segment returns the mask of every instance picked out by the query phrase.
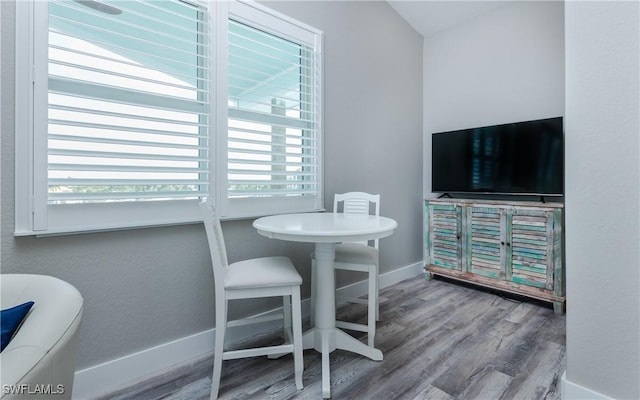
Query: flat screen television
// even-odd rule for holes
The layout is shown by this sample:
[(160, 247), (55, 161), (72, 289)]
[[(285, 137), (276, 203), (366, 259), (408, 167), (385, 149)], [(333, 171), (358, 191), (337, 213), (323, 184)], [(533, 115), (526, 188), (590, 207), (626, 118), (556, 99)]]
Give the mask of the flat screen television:
[(561, 117), (436, 133), (432, 135), (432, 192), (449, 193), (471, 193), (550, 196), (562, 196), (564, 192), (564, 170), (563, 121), (562, 117)]

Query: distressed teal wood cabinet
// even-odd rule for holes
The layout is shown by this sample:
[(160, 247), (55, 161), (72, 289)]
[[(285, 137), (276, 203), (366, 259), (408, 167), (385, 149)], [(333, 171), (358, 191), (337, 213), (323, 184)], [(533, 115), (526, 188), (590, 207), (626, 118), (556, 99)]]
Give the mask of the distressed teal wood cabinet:
[(427, 199), (425, 203), (425, 270), (430, 274), (444, 276), (545, 301), (552, 302), (556, 313), (563, 313), (565, 306), (565, 275), (563, 253), (563, 205), (559, 203), (536, 203), (443, 199)]

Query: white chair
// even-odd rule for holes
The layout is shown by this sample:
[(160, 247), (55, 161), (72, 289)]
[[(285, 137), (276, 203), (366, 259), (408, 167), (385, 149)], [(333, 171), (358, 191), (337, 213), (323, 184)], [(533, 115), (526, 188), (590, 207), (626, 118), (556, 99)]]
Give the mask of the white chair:
[[(21, 326), (0, 356), (0, 374), (3, 391), (0, 396), (2, 400), (19, 399), (71, 399), (74, 378), (79, 327), (83, 312), (83, 298), (77, 289), (67, 282), (52, 276), (29, 274), (1, 274), (0, 279), (0, 309), (6, 309), (30, 301), (34, 304)], [(15, 392), (9, 389), (23, 389), (28, 387), (33, 390), (39, 387), (50, 388), (51, 394), (46, 390), (37, 393)]]
[[(288, 257), (266, 257), (246, 260), (228, 264), (224, 240), (219, 220), (211, 203), (203, 201), (200, 205), (209, 245), (214, 275), (216, 326), (213, 373), (212, 378), (211, 399), (216, 399), (218, 395), (223, 360), (268, 355), (280, 355), (293, 352), (295, 381), (297, 389), (302, 389), (303, 358), (302, 347), (302, 325), (300, 291), (303, 280)], [(228, 351), (224, 351), (225, 332), (227, 327), (242, 325), (265, 321), (257, 318), (227, 321), (228, 300), (273, 297), (282, 296), (286, 344), (284, 345)]]
[[(338, 327), (357, 331), (368, 332), (368, 346), (374, 347), (376, 322), (379, 318), (379, 308), (378, 293), (379, 289), (378, 274), (379, 257), (378, 252), (378, 239), (374, 239), (371, 246), (369, 242), (347, 243), (336, 244), (334, 266), (335, 270), (347, 270), (368, 273), (368, 299), (363, 299), (336, 295), (336, 302), (346, 302), (368, 304), (368, 321), (366, 325), (343, 321), (335, 321)], [(342, 213), (367, 214), (379, 215), (380, 201), (380, 195), (361, 192), (350, 192), (342, 194), (335, 194), (333, 211), (338, 213), (340, 204), (342, 204)], [(313, 321), (315, 311), (315, 285), (312, 285), (311, 302), (311, 316)], [(312, 277), (315, 281), (315, 257), (312, 261)], [(373, 213), (371, 213), (371, 206), (373, 206)]]

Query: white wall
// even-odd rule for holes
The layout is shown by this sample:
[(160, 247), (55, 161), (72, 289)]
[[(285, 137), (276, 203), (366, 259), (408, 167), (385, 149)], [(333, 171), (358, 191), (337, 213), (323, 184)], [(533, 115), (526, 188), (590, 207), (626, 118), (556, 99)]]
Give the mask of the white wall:
[(640, 399), (640, 117), (640, 64), (640, 15), (638, 2), (580, 2), (568, 1), (565, 9), (566, 45), (566, 245), (567, 267), (567, 392), (564, 398), (575, 399), (583, 397), (584, 393), (575, 390), (577, 385), (611, 398), (626, 399)]
[(438, 33), (425, 39), (423, 55), (424, 107), (424, 165), (423, 188), (425, 196), (431, 196), (431, 134), (436, 132), (560, 116), (564, 115), (564, 59), (563, 2), (522, 2), (498, 8), (482, 16), (458, 26)]

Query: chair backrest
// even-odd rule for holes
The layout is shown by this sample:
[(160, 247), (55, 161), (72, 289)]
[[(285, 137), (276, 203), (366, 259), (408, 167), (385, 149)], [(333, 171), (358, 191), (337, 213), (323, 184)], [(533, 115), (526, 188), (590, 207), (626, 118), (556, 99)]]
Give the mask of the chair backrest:
[[(342, 213), (359, 214), (367, 214), (379, 216), (380, 204), (380, 194), (371, 194), (363, 192), (347, 192), (349, 193), (337, 194), (334, 195), (334, 204), (333, 208), (334, 212), (338, 212), (341, 204), (342, 204)], [(373, 241), (373, 247), (378, 248), (378, 238)], [(356, 242), (361, 244), (369, 245), (369, 242)]]
[(200, 208), (205, 228), (209, 246), (214, 276), (216, 297), (224, 295), (224, 284), (228, 263), (224, 239), (219, 218), (216, 213), (215, 208), (212, 202), (207, 200), (200, 203)]

